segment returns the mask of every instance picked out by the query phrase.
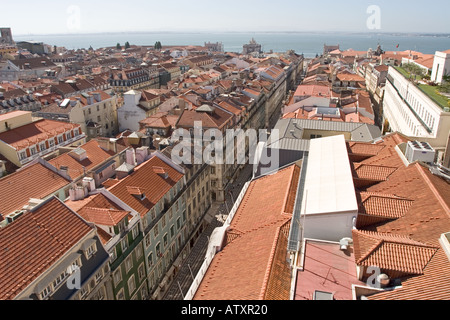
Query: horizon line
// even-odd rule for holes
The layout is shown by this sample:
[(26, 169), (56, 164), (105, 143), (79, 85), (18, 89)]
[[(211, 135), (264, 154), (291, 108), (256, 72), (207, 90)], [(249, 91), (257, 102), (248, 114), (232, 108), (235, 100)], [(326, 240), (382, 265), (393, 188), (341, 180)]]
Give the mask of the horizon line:
[(324, 30), (320, 31), (319, 30), (299, 31), (294, 30), (276, 31), (267, 30), (263, 31), (221, 31), (219, 30), (215, 31), (203, 30), (181, 31), (160, 30), (162, 31), (104, 31), (96, 32), (96, 31), (80, 33), (57, 33), (27, 34), (17, 34), (12, 37), (42, 36), (70, 36), (91, 35), (114, 34), (203, 34), (213, 34), (217, 33), (222, 34), (245, 34), (252, 33), (257, 34), (276, 33), (280, 34), (287, 33), (318, 33), (341, 34), (372, 34), (377, 35), (381, 34), (392, 35), (407, 35), (430, 36), (446, 36), (450, 37), (450, 33), (442, 32), (413, 32), (381, 31), (377, 30), (373, 31), (342, 31), (332, 30), (328, 31)]

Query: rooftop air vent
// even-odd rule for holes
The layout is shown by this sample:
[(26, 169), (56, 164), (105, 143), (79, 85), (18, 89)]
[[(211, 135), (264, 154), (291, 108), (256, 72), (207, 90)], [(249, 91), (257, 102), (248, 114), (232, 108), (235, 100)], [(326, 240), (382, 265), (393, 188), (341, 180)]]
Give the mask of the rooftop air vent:
[(409, 141), (407, 144), (405, 155), (407, 159), (410, 163), (417, 161), (421, 161), (425, 163), (433, 163), (435, 160), (436, 151), (426, 142), (414, 141)]

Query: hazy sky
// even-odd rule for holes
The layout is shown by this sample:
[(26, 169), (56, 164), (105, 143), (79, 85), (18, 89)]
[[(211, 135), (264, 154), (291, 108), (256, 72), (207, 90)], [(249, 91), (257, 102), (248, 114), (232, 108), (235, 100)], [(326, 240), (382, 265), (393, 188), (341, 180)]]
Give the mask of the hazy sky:
[(367, 13), (368, 6), (375, 5), (380, 9), (379, 21), (380, 25), (376, 32), (413, 32), (450, 33), (450, 20), (448, 16), (450, 9), (450, 1), (446, 0), (423, 1), (409, 0), (314, 0), (229, 0), (225, 1), (205, 0), (120, 0), (99, 1), (87, 0), (44, 0), (34, 1), (27, 0), (4, 2), (0, 4), (0, 27), (12, 27), (13, 35), (83, 33), (133, 31), (256, 31), (332, 31), (373, 32), (366, 25), (373, 13)]

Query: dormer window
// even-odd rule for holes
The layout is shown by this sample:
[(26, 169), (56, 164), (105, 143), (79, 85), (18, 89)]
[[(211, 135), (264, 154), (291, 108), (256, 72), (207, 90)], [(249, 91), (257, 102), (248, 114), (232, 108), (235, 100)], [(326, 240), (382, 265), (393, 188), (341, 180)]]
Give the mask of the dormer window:
[(90, 239), (83, 244), (82, 249), (84, 252), (86, 259), (90, 259), (97, 251), (96, 241), (94, 239)]

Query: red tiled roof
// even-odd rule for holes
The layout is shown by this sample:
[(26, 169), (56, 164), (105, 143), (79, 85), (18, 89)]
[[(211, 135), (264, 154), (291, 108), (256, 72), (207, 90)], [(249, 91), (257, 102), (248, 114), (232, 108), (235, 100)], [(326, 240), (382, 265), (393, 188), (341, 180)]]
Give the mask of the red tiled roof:
[(361, 192), (359, 195), (361, 199), (359, 209), (359, 213), (357, 219), (357, 228), (362, 228), (369, 225), (399, 218), (405, 216), (407, 212), (413, 203), (412, 200), (394, 195), (369, 192)]
[(353, 230), (353, 237), (355, 252), (355, 259), (357, 264), (361, 266), (377, 266), (389, 273), (408, 275), (418, 275), (423, 274), (423, 270), (439, 248), (427, 245), (411, 239), (405, 236), (391, 234), (379, 233), (369, 231)]
[(1, 179), (0, 180), (0, 213), (4, 215), (9, 214), (16, 210), (20, 210), (24, 206), (28, 204), (30, 198), (42, 199), (57, 191), (70, 183), (71, 182), (58, 174), (39, 163), (37, 163), (26, 167)]
[(70, 177), (74, 180), (78, 178), (88, 171), (101, 164), (116, 154), (112, 151), (106, 151), (100, 147), (96, 140), (92, 140), (87, 143), (79, 147), (86, 151), (87, 158), (81, 161), (79, 161), (71, 156), (69, 152), (52, 159), (48, 162), (60, 170), (60, 166), (66, 166), (69, 168), (68, 173)]
[[(199, 300), (250, 300), (263, 299), (267, 297), (278, 297), (286, 295), (276, 291), (279, 286), (274, 285), (272, 275), (279, 279), (283, 277), (282, 266), (275, 272), (273, 268), (281, 261), (275, 260), (280, 246), (287, 247), (279, 241), (281, 234), (290, 221), (292, 214), (290, 202), (297, 189), (297, 184), (294, 180), (298, 176), (299, 166), (293, 165), (274, 174), (257, 179), (252, 181), (232, 221), (228, 235), (230, 242), (215, 256), (198, 289), (194, 299)], [(284, 260), (286, 255), (282, 255)]]
[(329, 86), (317, 85), (299, 85), (294, 95), (295, 96), (303, 96), (324, 97), (330, 97), (331, 95), (331, 90)]
[[(391, 234), (406, 237), (427, 246), (438, 249), (428, 262), (424, 266), (420, 264), (428, 258), (429, 250), (416, 249), (418, 257), (410, 260), (411, 267), (406, 265), (404, 269), (411, 269), (415, 272), (420, 272), (420, 274), (412, 277), (402, 278), (402, 284), (400, 288), (383, 292), (368, 296), (369, 300), (422, 300), (429, 299), (450, 300), (450, 261), (438, 241), (442, 233), (447, 233), (450, 229), (450, 190), (449, 185), (445, 180), (433, 175), (428, 169), (418, 162), (407, 167), (401, 166), (385, 181), (376, 184), (366, 189), (371, 192), (394, 194), (399, 197), (407, 198), (414, 201), (404, 215), (394, 220), (387, 220), (381, 224), (371, 225), (365, 228), (366, 230), (385, 234)], [(402, 137), (390, 135), (390, 139), (400, 142)], [(393, 249), (389, 249), (388, 253), (393, 254)], [(392, 145), (387, 149), (393, 149)]]
[(364, 164), (358, 163), (360, 164), (355, 164), (355, 177), (361, 179), (380, 181), (384, 181), (398, 168), (394, 167), (376, 165), (372, 165)]
[(18, 150), (24, 149), (28, 147), (57, 136), (66, 132), (80, 127), (80, 125), (78, 124), (69, 123), (44, 119), (4, 132), (0, 134), (0, 139)]
[(117, 210), (110, 209), (106, 208), (97, 208), (86, 206), (77, 212), (85, 219), (85, 220), (99, 225), (110, 226), (115, 226), (130, 213), (129, 211)]
[[(137, 167), (133, 173), (109, 188), (109, 191), (143, 216), (177, 183), (184, 175), (155, 156)], [(140, 192), (145, 191), (145, 199), (141, 200), (130, 193), (130, 190), (136, 190), (136, 188), (140, 188)], [(163, 167), (168, 174), (167, 179), (154, 172), (153, 167)]]
[(0, 250), (2, 254), (0, 261), (0, 299), (5, 300), (13, 299), (39, 276), (54, 265), (59, 259), (92, 230), (88, 224), (56, 198), (53, 198), (47, 202), (22, 216), (17, 220), (4, 228), (0, 229)]

